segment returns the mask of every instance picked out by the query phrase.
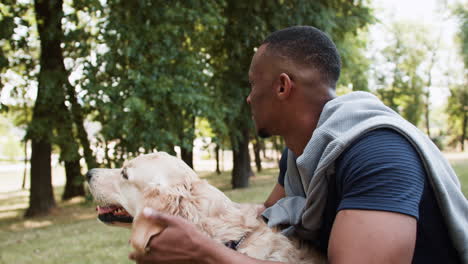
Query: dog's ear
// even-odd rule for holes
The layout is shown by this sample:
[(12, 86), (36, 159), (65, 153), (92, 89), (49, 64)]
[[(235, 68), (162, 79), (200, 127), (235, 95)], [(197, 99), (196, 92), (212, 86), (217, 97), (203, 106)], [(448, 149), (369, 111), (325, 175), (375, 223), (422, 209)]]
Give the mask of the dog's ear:
[[(190, 185), (183, 185), (160, 188), (154, 186), (144, 191), (143, 194), (144, 200), (143, 207), (148, 207), (160, 212), (173, 215), (185, 216), (183, 212), (188, 208), (181, 206), (182, 201), (190, 196)], [(130, 243), (137, 252), (144, 253), (146, 250), (152, 238), (160, 233), (164, 227), (155, 223), (142, 215), (141, 211), (134, 219), (132, 226), (132, 230)]]
[(187, 201), (191, 199), (191, 183), (186, 183), (184, 184), (161, 187), (153, 187), (145, 191), (144, 190), (144, 194), (145, 206), (153, 209), (157, 211), (172, 215), (184, 216), (183, 212), (187, 204)]
[(132, 225), (132, 229), (130, 242), (133, 248), (138, 252), (144, 254), (147, 250), (150, 242), (152, 238), (160, 233), (164, 228), (164, 227), (155, 223), (146, 217), (142, 216), (142, 212), (139, 215), (135, 217)]

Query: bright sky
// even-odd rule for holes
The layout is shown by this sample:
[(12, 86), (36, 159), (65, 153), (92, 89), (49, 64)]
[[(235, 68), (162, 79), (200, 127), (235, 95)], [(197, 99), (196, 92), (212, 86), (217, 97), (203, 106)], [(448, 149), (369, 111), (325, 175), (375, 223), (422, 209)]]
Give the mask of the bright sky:
[[(438, 59), (440, 67), (452, 67), (456, 70), (463, 66), (461, 61), (457, 52), (457, 47), (454, 42), (454, 38), (458, 28), (456, 21), (452, 16), (450, 12), (449, 6), (460, 2), (464, 3), (468, 0), (373, 0), (372, 3), (375, 9), (375, 15), (381, 22), (371, 27), (370, 32), (375, 48), (382, 48), (386, 45), (385, 40), (385, 27), (381, 24), (388, 25), (395, 21), (407, 21), (425, 25), (431, 28), (431, 33), (441, 35), (441, 51)], [(446, 101), (448, 94), (448, 90), (441, 69), (434, 69), (433, 73), (434, 77), (434, 88), (430, 90), (432, 94), (431, 99), (434, 106), (442, 106)]]
[(371, 4), (375, 7), (376, 15), (384, 24), (386, 24), (392, 21), (407, 20), (423, 24), (434, 27), (438, 29), (443, 28), (443, 32), (445, 37), (453, 36), (457, 30), (457, 26), (454, 19), (447, 19), (451, 15), (448, 7), (458, 2), (467, 1), (465, 0), (386, 0), (373, 0)]
[(382, 8), (384, 12), (388, 12), (393, 15), (397, 19), (402, 18), (406, 19), (411, 18), (416, 18), (420, 21), (432, 20), (433, 13), (435, 12), (437, 7), (436, 5), (441, 3), (443, 1), (431, 0), (373, 0), (374, 5), (378, 8)]

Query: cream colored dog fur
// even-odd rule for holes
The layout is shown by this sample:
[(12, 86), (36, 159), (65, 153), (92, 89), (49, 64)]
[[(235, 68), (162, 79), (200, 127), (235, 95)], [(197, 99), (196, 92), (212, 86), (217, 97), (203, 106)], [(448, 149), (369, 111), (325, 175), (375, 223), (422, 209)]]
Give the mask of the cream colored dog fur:
[[(162, 228), (145, 222), (144, 218), (138, 217), (145, 206), (167, 214), (181, 216), (196, 225), (200, 230), (213, 239), (221, 243), (233, 240), (235, 241), (245, 236), (245, 240), (239, 245), (239, 252), (258, 259), (304, 264), (319, 263), (325, 262), (317, 252), (307, 246), (297, 247), (298, 243), (290, 240), (279, 233), (267, 227), (263, 220), (257, 217), (257, 206), (232, 202), (227, 196), (204, 180), (200, 179), (194, 171), (179, 159), (163, 152), (140, 156), (126, 163), (122, 169), (93, 169), (88, 174), (90, 190), (99, 206), (100, 219), (109, 224), (127, 227), (132, 226), (131, 244), (137, 251), (144, 251), (152, 236), (158, 234)], [(126, 223), (122, 223), (119, 219), (126, 219)], [(108, 214), (106, 218), (101, 216)], [(132, 222), (130, 215), (134, 217)]]

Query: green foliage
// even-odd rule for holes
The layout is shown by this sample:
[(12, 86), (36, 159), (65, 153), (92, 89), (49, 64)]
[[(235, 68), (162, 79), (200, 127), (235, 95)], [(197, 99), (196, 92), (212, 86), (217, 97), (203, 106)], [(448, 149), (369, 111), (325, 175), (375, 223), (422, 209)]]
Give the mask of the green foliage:
[(458, 38), (460, 41), (460, 53), (463, 58), (464, 64), (464, 78), (462, 83), (453, 85), (450, 89), (450, 94), (447, 106), (447, 113), (449, 114), (450, 128), (451, 134), (453, 135), (451, 143), (454, 145), (458, 142), (462, 150), (464, 150), (464, 143), (468, 136), (468, 42), (468, 7), (460, 5), (454, 10), (454, 14), (459, 18), (459, 25)]
[(468, 135), (468, 86), (463, 84), (454, 86), (450, 90), (450, 95), (448, 99), (447, 108), (447, 112), (449, 116), (449, 128), (452, 136), (451, 140), (451, 144), (454, 145), (458, 144), (464, 149), (462, 145), (466, 139)]
[(221, 31), (224, 21), (221, 15), (222, 1), (174, 1), (170, 3), (166, 1), (109, 1), (106, 6), (101, 8), (98, 27), (100, 29), (97, 38), (102, 40), (97, 51), (96, 62), (88, 61), (85, 68), (86, 78), (83, 86), (87, 93), (84, 98), (90, 109), (96, 113), (94, 119), (103, 125), (101, 133), (104, 142), (116, 141), (116, 160), (143, 152), (150, 152), (155, 149), (173, 152), (173, 145), (192, 145), (191, 141), (186, 141), (182, 134), (193, 134), (193, 128), (187, 131), (187, 127), (191, 127), (195, 116), (210, 118), (218, 113), (212, 109), (211, 98), (212, 88), (208, 84), (213, 69), (207, 62), (209, 55), (205, 52), (209, 46), (214, 44)]
[[(300, 0), (288, 1), (246, 1), (227, 1), (227, 6), (224, 10), (224, 15), (228, 21), (225, 28), (225, 33), (219, 44), (209, 53), (214, 55), (212, 62), (217, 70), (214, 74), (214, 86), (218, 88), (218, 95), (223, 104), (219, 112), (225, 115), (225, 123), (229, 129), (228, 131), (240, 140), (241, 136), (240, 129), (232, 130), (234, 128), (252, 127), (249, 112), (245, 100), (249, 92), (248, 71), (251, 59), (254, 53), (254, 49), (260, 45), (264, 38), (272, 32), (290, 26), (304, 24), (317, 27), (329, 34), (336, 43), (342, 55), (344, 78), (341, 85), (347, 85), (355, 79), (360, 81), (355, 86), (366, 90), (367, 82), (362, 74), (365, 70), (366, 63), (356, 62), (361, 56), (360, 49), (364, 46), (362, 42), (357, 40), (357, 31), (372, 21), (371, 10), (366, 6), (366, 2), (362, 1), (355, 2), (342, 0), (330, 1), (304, 1)], [(224, 132), (226, 127), (221, 125), (214, 130)]]
[[(364, 54), (367, 46), (367, 32), (364, 30), (357, 30), (357, 33), (353, 32), (349, 32), (343, 40), (337, 43), (337, 46), (340, 51), (340, 54), (342, 58), (342, 66), (343, 68), (337, 87), (338, 92), (342, 90), (363, 91), (369, 91), (368, 83), (369, 69), (371, 62)], [(373, 21), (369, 19), (369, 23)]]
[(391, 37), (388, 45), (382, 52), (383, 58), (383, 62), (377, 61), (376, 64), (382, 63), (375, 71), (375, 76), (377, 80), (377, 86), (375, 91), (380, 97), (384, 103), (399, 113), (406, 119), (417, 126), (421, 119), (425, 104), (423, 97), (427, 91), (430, 80), (430, 72), (433, 66), (430, 62), (434, 57), (437, 41), (430, 38), (429, 29), (422, 25), (406, 22), (398, 22), (391, 25), (389, 32)]
[(464, 65), (465, 63), (465, 68), (468, 69), (468, 4), (465, 3), (465, 5), (460, 4), (455, 7), (453, 11), (454, 14), (458, 17), (459, 23), (459, 28), (458, 35), (460, 44), (460, 52), (463, 57)]
[[(37, 38), (37, 33), (35, 25), (33, 6), (31, 2), (17, 1), (3, 1), (0, 5), (0, 92), (4, 92), (3, 89), (4, 85), (9, 84), (13, 88), (9, 92), (12, 97), (20, 104), (31, 106), (32, 102), (26, 92), (34, 86), (34, 81), (37, 77), (37, 64), (39, 44)], [(15, 75), (22, 79), (22, 81), (11, 80)], [(6, 108), (6, 105), (2, 104), (0, 109)]]
[[(234, 139), (233, 148), (242, 137), (241, 129), (252, 129), (249, 111), (245, 98), (249, 92), (247, 72), (254, 50), (270, 32), (289, 26), (299, 24), (309, 24), (324, 30), (333, 38), (341, 52), (343, 61), (343, 72), (340, 85), (357, 89), (367, 89), (365, 74), (368, 64), (362, 54), (365, 43), (362, 33), (372, 17), (366, 1), (306, 1), (302, 0), (286, 1), (226, 1), (222, 0), (158, 1), (108, 1), (104, 4), (97, 0), (64, 1), (61, 45), (67, 73), (84, 73), (77, 81), (75, 74), (70, 83), (76, 90), (79, 103), (85, 108), (83, 114), (100, 123), (102, 128), (98, 135), (98, 147), (106, 149), (115, 144), (114, 153), (107, 158), (118, 163), (126, 158), (157, 149), (172, 152), (175, 145), (190, 149), (195, 133), (193, 121), (200, 118), (209, 122), (214, 140), (225, 147), (229, 146), (227, 138)], [(71, 94), (61, 92), (67, 89), (55, 82), (68, 82), (53, 75), (38, 77), (39, 42), (32, 2), (8, 1), (0, 5), (0, 41), (3, 45), (0, 50), (0, 72), (12, 71), (27, 81), (15, 87), (12, 94), (22, 102), (25, 107), (15, 106), (13, 111), (31, 111), (31, 102), (27, 94), (41, 77), (46, 85), (53, 88), (37, 100), (64, 101), (70, 111)], [(70, 117), (57, 115), (65, 110), (62, 106), (53, 104), (49, 112), (58, 113), (53, 117), (58, 123), (51, 124), (45, 115), (30, 125), (30, 134), (45, 135), (63, 146), (62, 152), (75, 153), (77, 146), (64, 144), (69, 133), (60, 133), (57, 129), (76, 132), (76, 127), (62, 127)], [(10, 75), (2, 75), (0, 82), (8, 84)], [(21, 28), (22, 34), (12, 37)], [(71, 156), (63, 153), (63, 157)]]

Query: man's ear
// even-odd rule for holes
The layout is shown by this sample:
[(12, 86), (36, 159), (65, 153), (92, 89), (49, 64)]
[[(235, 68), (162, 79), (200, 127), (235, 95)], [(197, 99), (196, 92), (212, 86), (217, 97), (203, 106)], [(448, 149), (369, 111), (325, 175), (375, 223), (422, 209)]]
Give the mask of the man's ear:
[(291, 78), (288, 74), (284, 73), (281, 73), (279, 77), (279, 85), (277, 89), (277, 95), (280, 100), (284, 100), (289, 97), (293, 87), (293, 82)]

